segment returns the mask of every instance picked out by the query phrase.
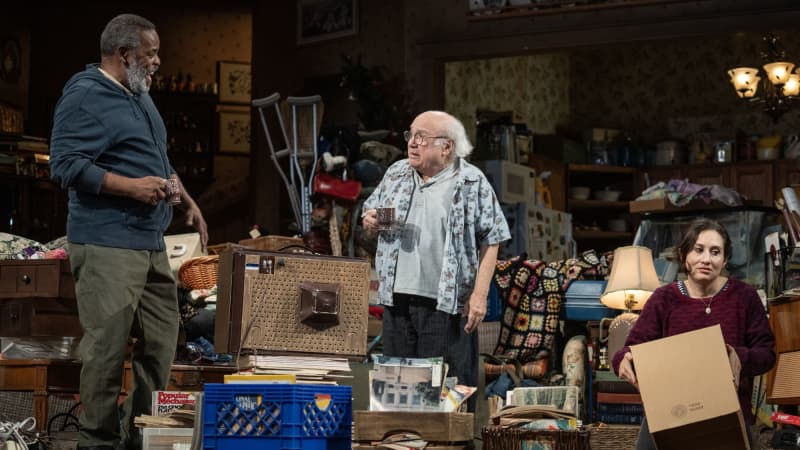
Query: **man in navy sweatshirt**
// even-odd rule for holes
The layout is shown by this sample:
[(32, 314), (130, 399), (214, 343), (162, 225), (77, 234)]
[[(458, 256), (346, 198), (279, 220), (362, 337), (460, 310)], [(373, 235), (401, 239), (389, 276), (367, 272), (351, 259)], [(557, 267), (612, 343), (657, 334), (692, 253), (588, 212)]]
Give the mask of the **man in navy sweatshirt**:
[[(140, 437), (133, 425), (133, 417), (150, 413), (152, 391), (166, 388), (176, 347), (179, 319), (176, 285), (168, 263), (163, 235), (172, 218), (172, 207), (165, 201), (168, 179), (175, 178), (181, 191), (181, 206), (186, 208), (187, 222), (198, 230), (204, 248), (207, 242), (206, 224), (197, 205), (180, 183), (166, 153), (166, 128), (148, 93), (152, 78), (159, 66), (159, 37), (152, 22), (136, 15), (124, 14), (111, 19), (101, 35), (101, 63), (88, 66), (69, 80), (55, 109), (50, 166), (53, 179), (69, 190), (69, 210), (67, 227), (68, 251), (74, 278), (80, 319), (84, 334), (79, 348), (82, 364), (80, 391), (83, 408), (78, 448), (113, 449), (122, 441), (129, 448), (141, 447)], [(121, 388), (129, 335), (136, 338), (132, 351), (133, 387), (126, 400), (121, 428), (117, 401)]]

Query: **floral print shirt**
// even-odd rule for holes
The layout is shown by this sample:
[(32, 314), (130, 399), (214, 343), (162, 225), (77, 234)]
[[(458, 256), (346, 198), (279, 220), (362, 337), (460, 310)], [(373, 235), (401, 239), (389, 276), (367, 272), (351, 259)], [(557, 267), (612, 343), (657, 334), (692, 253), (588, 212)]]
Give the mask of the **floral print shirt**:
[[(437, 309), (452, 314), (459, 313), (473, 291), (479, 265), (479, 251), (481, 247), (498, 244), (511, 238), (507, 223), (493, 189), (485, 176), (479, 169), (462, 159), (456, 159), (457, 180), (448, 217), (447, 233), (445, 240), (442, 270), (438, 286)], [(364, 203), (363, 210), (394, 206), (396, 220), (405, 224), (415, 188), (413, 169), (405, 158), (390, 166), (380, 184)], [(380, 283), (378, 294), (379, 304), (391, 306), (393, 302), (393, 289), (401, 240), (401, 231), (379, 231), (375, 265)]]

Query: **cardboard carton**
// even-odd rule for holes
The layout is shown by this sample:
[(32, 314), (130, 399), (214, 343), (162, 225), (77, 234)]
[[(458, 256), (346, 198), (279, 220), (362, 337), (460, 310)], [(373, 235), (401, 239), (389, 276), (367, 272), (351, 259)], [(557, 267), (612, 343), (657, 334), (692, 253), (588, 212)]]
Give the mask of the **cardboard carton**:
[(723, 449), (728, 450), (749, 449), (749, 443), (720, 325), (709, 327), (637, 345), (631, 347), (640, 390), (650, 431), (654, 438), (659, 450)]

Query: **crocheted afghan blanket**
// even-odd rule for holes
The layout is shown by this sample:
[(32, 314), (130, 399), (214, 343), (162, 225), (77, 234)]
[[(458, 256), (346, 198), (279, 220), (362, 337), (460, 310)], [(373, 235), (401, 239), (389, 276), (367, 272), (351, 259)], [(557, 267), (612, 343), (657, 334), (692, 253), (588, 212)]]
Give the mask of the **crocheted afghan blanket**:
[(536, 260), (529, 260), (519, 257), (503, 261), (498, 261), (494, 276), (503, 303), (502, 326), (494, 354), (514, 358), (523, 363), (548, 357), (553, 350), (554, 341), (558, 329), (565, 293), (571, 282), (576, 279), (601, 279), (608, 275), (612, 254), (597, 255), (595, 251), (591, 250), (583, 253), (577, 258), (547, 263)]

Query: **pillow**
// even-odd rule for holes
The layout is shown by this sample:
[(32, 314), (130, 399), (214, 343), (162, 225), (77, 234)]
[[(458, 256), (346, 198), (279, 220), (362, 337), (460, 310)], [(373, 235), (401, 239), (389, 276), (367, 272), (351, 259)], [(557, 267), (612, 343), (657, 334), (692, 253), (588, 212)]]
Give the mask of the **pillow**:
[(0, 259), (27, 259), (29, 256), (37, 251), (44, 251), (44, 246), (40, 243), (36, 241), (19, 236), (7, 233), (0, 233)]
[(494, 354), (514, 358), (524, 363), (548, 357), (553, 350), (555, 336), (558, 330), (562, 301), (567, 288), (572, 279), (603, 277), (609, 272), (605, 256), (599, 259), (594, 251), (588, 251), (576, 258), (546, 264), (540, 261), (517, 258), (505, 261), (498, 261), (494, 276), (503, 302), (502, 327)]

